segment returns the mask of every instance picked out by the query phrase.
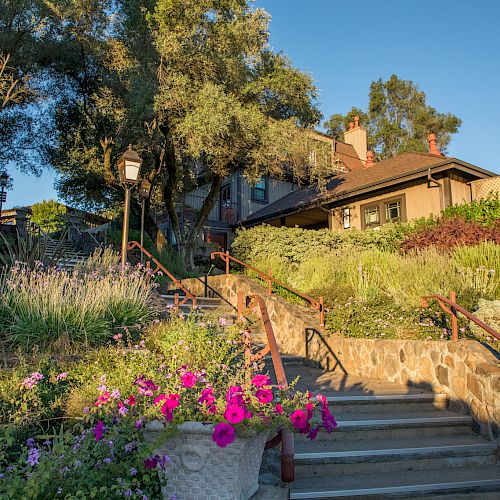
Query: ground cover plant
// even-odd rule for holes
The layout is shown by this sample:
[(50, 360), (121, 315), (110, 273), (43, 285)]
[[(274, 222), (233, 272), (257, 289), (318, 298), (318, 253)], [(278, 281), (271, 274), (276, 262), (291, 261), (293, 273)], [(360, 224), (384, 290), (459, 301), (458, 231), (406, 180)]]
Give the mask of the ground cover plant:
[(230, 446), (236, 436), (282, 425), (315, 439), (320, 428), (329, 432), (337, 426), (324, 397), (313, 399), (309, 395), (281, 387), (272, 387), (269, 377), (255, 372), (247, 374), (244, 369), (244, 333), (239, 326), (227, 327), (218, 316), (201, 317), (195, 313), (153, 322), (136, 345), (126, 330), (114, 336), (113, 344), (82, 353), (78, 359), (40, 355), (33, 360), (20, 361), (15, 367), (0, 371), (0, 498), (17, 498), (160, 498), (160, 478), (156, 472), (163, 468), (168, 479), (169, 457), (155, 454), (155, 443), (147, 443), (142, 429), (149, 420), (160, 420), (166, 424), (162, 438), (174, 435), (176, 425), (188, 420), (214, 423), (212, 439), (220, 447)]

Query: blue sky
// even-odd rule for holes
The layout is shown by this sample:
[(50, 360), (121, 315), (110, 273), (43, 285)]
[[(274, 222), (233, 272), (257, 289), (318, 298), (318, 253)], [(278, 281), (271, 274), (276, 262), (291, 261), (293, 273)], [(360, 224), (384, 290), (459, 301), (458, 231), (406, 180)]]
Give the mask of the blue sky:
[[(379, 78), (386, 79), (395, 72), (400, 78), (414, 80), (427, 95), (428, 103), (441, 112), (450, 112), (463, 119), (462, 127), (449, 146), (448, 154), (500, 174), (500, 31), (498, 24), (500, 17), (500, 0), (360, 0), (256, 0), (255, 5), (266, 9), (271, 15), (271, 44), (274, 49), (284, 51), (296, 66), (312, 75), (320, 91), (320, 107), (326, 118), (335, 113), (346, 113), (353, 105), (366, 109), (370, 82)], [(36, 180), (11, 169), (14, 180), (14, 189), (8, 193), (7, 206), (23, 205), (57, 196), (53, 186), (55, 175), (49, 171)]]

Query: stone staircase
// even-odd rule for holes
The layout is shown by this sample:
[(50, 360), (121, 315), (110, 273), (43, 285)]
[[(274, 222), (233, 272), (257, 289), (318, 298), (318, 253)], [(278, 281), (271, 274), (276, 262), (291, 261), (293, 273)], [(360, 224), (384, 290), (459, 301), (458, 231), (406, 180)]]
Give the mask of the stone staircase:
[(295, 450), (296, 478), (290, 486), (289, 499), (368, 498), (410, 498), (414, 497), (500, 499), (500, 464), (498, 458), (498, 443), (486, 440), (472, 431), (472, 417), (447, 410), (447, 397), (441, 394), (434, 394), (426, 388), (408, 387), (378, 380), (361, 379), (305, 366), (297, 359), (286, 363), (285, 370), (289, 380), (301, 375), (297, 388), (303, 390), (308, 389), (315, 393), (320, 392), (327, 396), (338, 423), (337, 429), (331, 434), (319, 433), (316, 441), (311, 442), (301, 436), (297, 436)]
[[(354, 377), (341, 372), (326, 372), (318, 368), (305, 365), (303, 357), (281, 355), (288, 381), (300, 376), (297, 389), (323, 394), (328, 397), (332, 411), (338, 421), (338, 428), (331, 434), (320, 433), (314, 442), (297, 434), (295, 444), (295, 481), (289, 485), (289, 490), (263, 485), (255, 500), (348, 498), (357, 499), (397, 498), (402, 499), (420, 497), (438, 499), (500, 499), (500, 467), (498, 443), (486, 440), (474, 432), (472, 417), (449, 410), (447, 397), (443, 394), (436, 394), (426, 387), (409, 387), (380, 380)], [(216, 312), (231, 325), (236, 319), (236, 310), (221, 299), (198, 297), (198, 314)], [(256, 324), (252, 340), (257, 344), (263, 344), (266, 340)], [(166, 305), (173, 305), (175, 290), (161, 296)], [(264, 361), (263, 369), (273, 375), (272, 363), (268, 355)], [(191, 310), (191, 301), (179, 308), (186, 313)]]
[(63, 240), (51, 239), (47, 239), (45, 257), (49, 261), (57, 262), (59, 266), (69, 271), (71, 271), (79, 264), (83, 263), (89, 256), (89, 254), (83, 253), (78, 251), (72, 246), (70, 242)]

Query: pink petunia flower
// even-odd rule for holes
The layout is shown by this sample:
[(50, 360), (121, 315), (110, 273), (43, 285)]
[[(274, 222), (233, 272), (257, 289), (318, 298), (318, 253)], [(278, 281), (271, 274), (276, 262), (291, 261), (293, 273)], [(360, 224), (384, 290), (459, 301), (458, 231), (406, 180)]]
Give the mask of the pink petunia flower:
[(251, 381), (254, 386), (258, 388), (265, 386), (269, 386), (271, 384), (271, 380), (268, 376), (260, 374), (255, 376), (254, 376)]
[(307, 424), (307, 417), (304, 411), (300, 409), (296, 409), (290, 416), (290, 419), (294, 428), (298, 430), (303, 429)]
[(243, 405), (244, 402), (243, 397), (243, 391), (242, 387), (238, 385), (239, 386), (230, 386), (226, 394), (226, 402), (234, 404)]
[(273, 399), (273, 395), (271, 390), (269, 389), (258, 389), (255, 394), (256, 397), (261, 404), (265, 404), (270, 403)]
[(60, 381), (65, 379), (67, 378), (69, 374), (67, 372), (63, 372), (59, 374), (55, 377), (56, 382), (57, 381)]
[(96, 426), (93, 430), (95, 437), (96, 442), (99, 442), (101, 439), (104, 433), (105, 429), (103, 422), (104, 421), (99, 420)]
[(225, 422), (221, 422), (215, 426), (212, 436), (212, 439), (218, 446), (223, 448), (230, 444), (234, 441), (235, 435), (235, 431), (234, 427), (229, 424)]
[(136, 379), (133, 384), (137, 386), (137, 391), (138, 389), (139, 394), (150, 397), (153, 396), (153, 392), (159, 388), (155, 385), (153, 381), (149, 379), (145, 381), (145, 375), (143, 375)]
[(236, 424), (244, 420), (245, 416), (245, 411), (241, 406), (233, 404), (228, 404), (224, 413), (224, 417), (228, 422), (232, 424)]
[(110, 393), (106, 391), (101, 394), (98, 397), (95, 403), (96, 408), (97, 407), (100, 407), (106, 405), (108, 402), (110, 398)]
[(212, 405), (215, 401), (215, 397), (213, 395), (213, 388), (209, 387), (205, 389), (204, 389), (198, 399), (198, 403), (203, 404), (203, 403), (207, 405), (208, 406)]
[(196, 384), (197, 378), (195, 374), (189, 371), (184, 373), (181, 377), (182, 384), (185, 388), (189, 388), (194, 386)]
[(283, 409), (282, 405), (278, 403), (278, 404), (275, 405), (275, 410), (276, 414), (281, 415), (283, 414)]
[(136, 400), (134, 395), (130, 395), (129, 397), (125, 402), (127, 405), (132, 406), (136, 404)]

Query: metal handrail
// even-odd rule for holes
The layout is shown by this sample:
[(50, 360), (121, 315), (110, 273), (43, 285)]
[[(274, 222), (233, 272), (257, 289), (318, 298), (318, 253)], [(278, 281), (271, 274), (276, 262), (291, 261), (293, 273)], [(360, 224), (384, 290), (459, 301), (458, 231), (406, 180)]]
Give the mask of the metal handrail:
[[(255, 354), (251, 354), (251, 341), (248, 335), (245, 339), (245, 367), (249, 375), (252, 363), (260, 360), (270, 352), (278, 384), (278, 386), (287, 387), (288, 383), (270, 318), (264, 299), (257, 295), (249, 295), (250, 302), (247, 307), (251, 308), (256, 304), (260, 313), (260, 317), (263, 324), (267, 340), (267, 344), (262, 350)], [(282, 481), (287, 482), (294, 482), (294, 438), (293, 433), (287, 430), (281, 429), (276, 436), (270, 439), (266, 444), (266, 448), (275, 447), (281, 442), (281, 473)], [(238, 292), (237, 297), (237, 302), (238, 318), (242, 319), (245, 306), (245, 298), (242, 292)]]
[[(178, 295), (176, 298), (176, 310), (178, 305), (182, 305), (186, 303), (189, 298), (192, 302), (193, 308), (197, 303), (196, 296), (193, 295), (186, 286), (169, 271), (149, 252), (137, 241), (129, 241), (126, 249), (131, 250), (136, 247), (150, 259), (152, 260), (157, 267), (152, 270), (153, 274), (160, 270), (167, 276), (171, 279), (173, 283), (181, 289), (185, 294), (185, 298), (180, 302), (178, 302)], [(149, 268), (149, 265), (145, 266)]]
[(87, 231), (81, 231), (76, 224), (75, 224), (71, 221), (67, 221), (67, 225), (70, 226), (75, 229), (82, 238), (83, 238), (85, 234), (89, 235), (90, 238), (94, 241), (97, 246), (97, 247), (101, 247), (102, 243), (98, 241), (96, 237), (91, 233)]
[(229, 251), (224, 252), (218, 251), (211, 253), (211, 258), (212, 260), (219, 256), (226, 266), (226, 275), (228, 275), (230, 271), (230, 260), (259, 274), (260, 278), (268, 282), (268, 294), (272, 295), (272, 282), (291, 292), (306, 301), (309, 302), (313, 309), (319, 311), (320, 317), (320, 326), (324, 326), (325, 315), (324, 306), (324, 300), (322, 296), (317, 299), (317, 300), (293, 288), (287, 284), (275, 278), (273, 278), (271, 269), (268, 270), (268, 274), (230, 255)]
[[(495, 330), (461, 306), (456, 301), (456, 295), (454, 291), (450, 291), (450, 298), (448, 298), (438, 294), (422, 297), (422, 307), (429, 308), (428, 300), (436, 299), (443, 312), (451, 315), (452, 333), (452, 341), (458, 341), (458, 330), (457, 311), (465, 316), (481, 328), (498, 340), (500, 340), (500, 334)], [(447, 304), (451, 307), (448, 307), (444, 304)]]
[(55, 240), (52, 239), (40, 226), (40, 225), (35, 222), (30, 220), (28, 225), (29, 229), (33, 229), (37, 232), (39, 237), (42, 236), (48, 241), (52, 242), (50, 243), (56, 244)]

